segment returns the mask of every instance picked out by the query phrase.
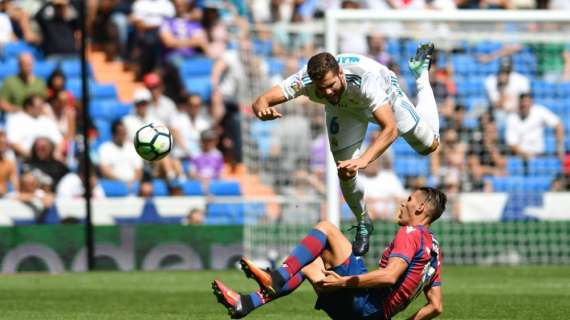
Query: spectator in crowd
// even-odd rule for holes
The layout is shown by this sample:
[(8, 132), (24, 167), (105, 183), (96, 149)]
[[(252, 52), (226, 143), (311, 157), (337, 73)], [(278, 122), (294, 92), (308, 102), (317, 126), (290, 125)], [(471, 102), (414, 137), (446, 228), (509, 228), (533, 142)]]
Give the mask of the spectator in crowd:
[(163, 94), (163, 88), (161, 80), (158, 74), (154, 73), (150, 73), (144, 76), (143, 82), (145, 86), (149, 91), (151, 95), (151, 98), (148, 109), (148, 117), (154, 122), (160, 122), (168, 126), (171, 123), (169, 122), (176, 113), (176, 106), (172, 100)]
[[(315, 53), (313, 44), (314, 42), (313, 35), (309, 32), (289, 32), (283, 28), (285, 26), (277, 23), (276, 28), (273, 32), (273, 55), (283, 58), (291, 57), (302, 58), (308, 58)], [(292, 24), (301, 23), (303, 19), (299, 12), (295, 10), (292, 14), (291, 21)]]
[(311, 139), (310, 122), (306, 117), (293, 111), (296, 106), (289, 102), (282, 105), (281, 110), (284, 116), (278, 125), (273, 128), (271, 133), (270, 156), (275, 165), (274, 170), (278, 170), (277, 178), (275, 182), (278, 188), (289, 186), (293, 183), (294, 173), (300, 170), (307, 170), (311, 145)]
[(450, 118), (454, 111), (455, 105), (456, 87), (454, 77), (453, 69), (450, 64), (446, 65), (441, 65), (438, 55), (446, 54), (438, 49), (434, 53), (432, 66), (429, 71), (430, 79), (435, 97), (440, 113), (443, 117)]
[(15, 195), (16, 199), (22, 202), (33, 210), (36, 223), (43, 223), (47, 212), (54, 204), (54, 198), (52, 193), (40, 188), (37, 178), (30, 172), (24, 172), (20, 177), (20, 190)]
[(133, 113), (126, 115), (122, 120), (123, 123), (127, 130), (127, 136), (129, 141), (133, 141), (136, 133), (141, 127), (153, 121), (148, 112), (149, 104), (152, 98), (150, 93), (147, 89), (143, 88), (139, 88), (134, 92), (133, 103), (135, 108)]
[(440, 151), (433, 154), (431, 164), (432, 170), (432, 174), (436, 179), (438, 185), (442, 185), (449, 189), (449, 187), (457, 185), (460, 190), (467, 177), (465, 174), (466, 157), (467, 145), (459, 140), (458, 132), (451, 128), (443, 130), (441, 137), (442, 142)]
[(553, 191), (570, 191), (570, 153), (566, 154), (563, 160), (562, 165), (562, 171), (556, 178), (553, 182), (551, 189)]
[(4, 80), (0, 94), (0, 109), (5, 112), (14, 112), (20, 110), (23, 104), (25, 99), (32, 95), (37, 95), (41, 97), (46, 97), (46, 86), (44, 81), (34, 76), (33, 73), (34, 57), (29, 53), (21, 53), (18, 59), (19, 67), (19, 71), (18, 75), (9, 77)]
[(453, 111), (451, 115), (446, 121), (444, 128), (450, 128), (456, 131), (460, 142), (468, 144), (470, 143), (472, 132), (471, 128), (465, 125), (466, 111), (465, 105), (460, 104), (456, 104)]
[(504, 156), (504, 144), (500, 141), (497, 126), (491, 113), (483, 113), (479, 119), (479, 127), (473, 131), (468, 146), (467, 158), (469, 173), (471, 177), (469, 185), (464, 188), (464, 191), (491, 191), (491, 186), (483, 178), (487, 176), (504, 176), (506, 173), (506, 160)]
[[(500, 114), (516, 112), (519, 104), (519, 97), (521, 94), (530, 92), (530, 82), (527, 77), (517, 72), (513, 71), (511, 59), (505, 58), (501, 62), (498, 74), (489, 75), (485, 80), (485, 90), (490, 102), (494, 108), (494, 112)], [(503, 118), (507, 116), (504, 114)]]
[[(563, 43), (534, 43), (529, 45), (536, 57), (537, 65), (536, 75), (546, 81), (554, 82), (570, 80), (570, 45)], [(479, 61), (486, 63), (494, 60), (500, 58), (508, 57), (517, 53), (524, 49), (523, 44), (509, 44), (502, 47), (497, 51), (479, 56)], [(548, 32), (550, 28), (557, 28), (557, 24), (542, 24), (543, 30), (529, 30), (532, 32)]]
[(191, 95), (182, 98), (178, 105), (179, 110), (175, 116), (170, 121), (173, 137), (175, 141), (175, 148), (173, 152), (174, 157), (181, 159), (186, 158), (192, 158), (200, 153), (200, 135), (203, 131), (212, 128), (212, 123), (202, 110), (202, 101), (199, 95)]
[(216, 147), (218, 140), (217, 134), (214, 130), (210, 129), (201, 132), (200, 136), (201, 144), (201, 152), (191, 159), (190, 172), (189, 176), (193, 179), (201, 181), (204, 185), (208, 185), (210, 181), (219, 179), (223, 168), (223, 157), (220, 151)]
[(184, 226), (185, 225), (199, 225), (204, 224), (205, 220), (206, 219), (204, 210), (199, 208), (192, 208), (189, 212), (188, 214), (183, 221)]
[(119, 5), (120, 0), (100, 0), (97, 5), (96, 11), (91, 29), (92, 41), (93, 47), (101, 50), (102, 49), (105, 54), (107, 61), (111, 61), (118, 57), (121, 52), (121, 34), (119, 33), (125, 31), (118, 28), (124, 27), (114, 22), (113, 15)]
[(31, 172), (37, 179), (40, 185), (45, 189), (51, 191), (55, 191), (60, 181), (69, 171), (69, 170), (65, 164), (55, 158), (55, 146), (48, 138), (39, 137), (33, 143), (30, 159), (23, 164), (24, 171)]
[(11, 0), (2, 0), (0, 3), (0, 16), (6, 15), (4, 16), (8, 18), (9, 25), (6, 24), (6, 20), (4, 18), (0, 18), (1, 22), (0, 31), (3, 35), (2, 38), (5, 39), (10, 32), (13, 36), (8, 41), (19, 40), (24, 41), (30, 44), (37, 44), (39, 40), (38, 36), (33, 30), (28, 12), (27, 12), (21, 8), (21, 1), (16, 2)]
[(76, 111), (74, 105), (69, 103), (69, 94), (65, 91), (60, 91), (54, 96), (48, 98), (48, 102), (51, 108), (50, 110), (54, 120), (56, 123), (60, 132), (64, 136), (65, 151), (71, 147), (69, 144), (74, 142), (76, 131)]
[(24, 102), (24, 106), (23, 111), (10, 114), (7, 119), (6, 129), (8, 140), (17, 155), (26, 158), (30, 156), (32, 146), (35, 140), (40, 137), (45, 137), (51, 141), (55, 146), (55, 157), (61, 160), (63, 154), (62, 145), (63, 137), (56, 123), (53, 118), (44, 114), (45, 106), (44, 100), (39, 95), (30, 95)]
[(383, 33), (378, 31), (374, 31), (367, 35), (367, 56), (368, 56), (380, 63), (387, 66), (391, 60), (390, 54), (386, 50), (386, 39)]
[(5, 130), (0, 128), (0, 198), (5, 196), (9, 192), (9, 187), (11, 184), (11, 188), (17, 192), (19, 189), (19, 178), (15, 155), (9, 148)]
[[(82, 198), (85, 194), (84, 184), (85, 178), (85, 165), (82, 157), (80, 157), (78, 171), (76, 172), (69, 172), (61, 179), (56, 189), (56, 198), (60, 199)], [(94, 167), (91, 167), (90, 181), (91, 193), (92, 198), (98, 199), (105, 198), (105, 194), (101, 185), (99, 184)]]
[(42, 38), (41, 45), (43, 53), (49, 58), (58, 59), (56, 60), (77, 56), (78, 50), (77, 41), (79, 37), (78, 32), (80, 28), (78, 13), (76, 9), (72, 6), (69, 0), (52, 0), (47, 2), (36, 14), (35, 19), (40, 28)]
[(406, 196), (403, 184), (393, 170), (391, 157), (387, 155), (383, 155), (363, 171), (362, 183), (366, 192), (365, 197), (365, 201), (371, 217), (373, 219), (388, 220), (392, 220), (400, 204)]
[(175, 8), (173, 4), (170, 0), (136, 0), (133, 5), (130, 21), (132, 21), (134, 28), (133, 47), (131, 59), (135, 62), (135, 72), (140, 80), (143, 75), (152, 71), (159, 65), (160, 51), (160, 46), (159, 31), (160, 27), (166, 18), (171, 18), (175, 16)]
[(199, 22), (190, 20), (189, 13), (189, 2), (185, 0), (174, 0), (174, 4), (176, 9), (176, 16), (172, 18), (168, 18), (163, 21), (160, 30), (160, 39), (165, 50), (164, 57), (165, 61), (179, 68), (185, 60), (193, 57), (200, 53), (207, 53), (208, 44), (205, 32)]
[(127, 132), (125, 127), (120, 121), (116, 121), (111, 125), (112, 140), (104, 143), (100, 146), (99, 151), (100, 172), (103, 178), (122, 181), (126, 183), (130, 186), (137, 181), (141, 181), (143, 161), (136, 153), (132, 144), (128, 142)]
[(69, 108), (74, 108), (76, 102), (74, 97), (71, 91), (66, 90), (66, 82), (67, 80), (65, 74), (59, 69), (57, 69), (52, 72), (48, 78), (47, 83), (47, 99), (57, 96), (59, 93), (64, 92), (65, 94), (66, 101), (64, 105)]
[(557, 154), (562, 162), (565, 153), (564, 144), (564, 127), (559, 117), (543, 106), (534, 104), (530, 94), (525, 93), (520, 95), (518, 112), (512, 114), (507, 118), (506, 133), (506, 142), (509, 147), (512, 154), (519, 156), (526, 160), (538, 156), (545, 154), (545, 141), (544, 132), (547, 127), (554, 128), (556, 133)]
[(208, 46), (207, 52), (208, 56), (213, 59), (217, 59), (221, 57), (226, 50), (229, 39), (229, 27), (222, 18), (220, 14), (220, 10), (224, 4), (230, 2), (210, 1), (206, 1), (204, 4), (201, 23), (205, 31), (208, 41), (207, 48)]
[[(368, 49), (366, 37), (364, 33), (358, 32), (354, 32), (354, 30), (350, 28), (339, 28), (339, 38), (340, 52), (351, 52), (365, 55)], [(341, 3), (341, 9), (354, 10), (363, 9), (363, 3), (359, 1), (355, 0), (343, 0)]]
[(1, 1), (0, 4), (0, 47), (1, 47), (8, 43), (12, 42), (16, 40), (16, 36), (14, 33), (11, 22), (10, 17), (6, 12), (5, 7), (5, 1)]

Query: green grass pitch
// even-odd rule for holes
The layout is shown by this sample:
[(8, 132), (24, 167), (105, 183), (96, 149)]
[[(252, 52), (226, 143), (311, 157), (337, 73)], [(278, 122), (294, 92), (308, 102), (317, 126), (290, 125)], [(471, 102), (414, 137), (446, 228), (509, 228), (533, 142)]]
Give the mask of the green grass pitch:
[[(0, 319), (62, 319), (153, 319), (228, 319), (224, 308), (216, 302), (211, 292), (210, 281), (215, 277), (219, 277), (232, 287), (244, 290), (254, 289), (254, 283), (237, 271), (215, 272), (211, 271), (191, 272), (172, 271), (168, 272), (140, 272), (124, 273), (116, 272), (70, 273), (61, 275), (25, 274), (0, 276)], [(554, 267), (446, 267), (443, 274), (444, 289), (444, 313), (441, 319), (569, 319), (570, 301), (570, 269), (566, 266)], [(289, 296), (272, 303), (253, 313), (246, 319), (326, 319), (324, 313), (313, 310), (314, 295), (310, 286), (306, 284)], [(423, 296), (395, 319), (403, 319), (424, 302)]]

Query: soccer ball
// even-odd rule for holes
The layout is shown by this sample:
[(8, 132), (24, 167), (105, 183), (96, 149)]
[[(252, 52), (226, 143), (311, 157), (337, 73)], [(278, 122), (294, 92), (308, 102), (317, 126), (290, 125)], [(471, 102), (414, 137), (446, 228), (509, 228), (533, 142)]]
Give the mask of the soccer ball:
[(135, 149), (139, 156), (144, 159), (150, 161), (154, 161), (159, 160), (167, 156), (171, 150), (173, 145), (172, 136), (168, 128), (162, 124), (158, 123), (150, 123), (137, 130), (134, 139), (134, 143)]

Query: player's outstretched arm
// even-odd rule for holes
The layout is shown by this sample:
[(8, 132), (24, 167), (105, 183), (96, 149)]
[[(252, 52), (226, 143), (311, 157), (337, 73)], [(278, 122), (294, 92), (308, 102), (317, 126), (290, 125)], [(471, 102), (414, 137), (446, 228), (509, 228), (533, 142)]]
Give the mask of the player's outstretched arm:
[(428, 301), (429, 302), (425, 305), (413, 315), (408, 319), (413, 320), (423, 320), (432, 319), (442, 314), (443, 310), (442, 295), (441, 286), (434, 286), (436, 287), (431, 287), (425, 291), (425, 295)]
[(323, 290), (335, 288), (364, 288), (387, 287), (395, 284), (408, 267), (408, 263), (403, 259), (399, 257), (391, 257), (386, 267), (363, 274), (352, 276), (346, 276), (342, 277), (332, 271), (327, 270), (323, 271), (326, 277), (316, 284)]
[(253, 111), (256, 117), (262, 120), (273, 120), (282, 117), (282, 113), (281, 115), (274, 106), (285, 102), (288, 100), (284, 95), (281, 88), (278, 86), (274, 86), (264, 93), (255, 100), (252, 106)]
[(345, 174), (348, 176), (353, 175), (360, 169), (364, 169), (372, 162), (378, 158), (394, 141), (398, 136), (398, 132), (395, 119), (391, 108), (390, 104), (386, 104), (379, 107), (374, 111), (373, 115), (377, 122), (381, 127), (382, 129), (377, 138), (373, 141), (371, 143), (364, 153), (360, 157), (351, 160), (341, 161), (337, 164), (337, 169), (341, 170), (341, 174)]

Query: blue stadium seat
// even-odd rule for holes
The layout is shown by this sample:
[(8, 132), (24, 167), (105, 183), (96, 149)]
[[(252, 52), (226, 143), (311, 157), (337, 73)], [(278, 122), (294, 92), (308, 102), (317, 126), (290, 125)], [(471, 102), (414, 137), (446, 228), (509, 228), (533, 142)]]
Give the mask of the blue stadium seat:
[(93, 83), (90, 87), (90, 94), (92, 99), (97, 100), (116, 100), (117, 98), (117, 92), (116, 87), (112, 84), (99, 84)]
[(130, 193), (129, 192), (127, 184), (121, 181), (112, 180), (104, 179), (100, 179), (99, 181), (107, 197), (122, 197), (126, 196)]
[(92, 120), (94, 125), (97, 130), (98, 134), (98, 140), (102, 140), (100, 141), (103, 142), (111, 140), (112, 135), (111, 134), (111, 123), (105, 119), (98, 119), (96, 118)]
[(253, 44), (253, 49), (256, 55), (267, 57), (271, 56), (272, 52), (272, 42), (269, 38), (269, 40), (254, 39)]
[(37, 58), (40, 56), (39, 51), (32, 46), (27, 43), (23, 41), (19, 41), (15, 42), (11, 42), (7, 43), (3, 46), (3, 57), (6, 58), (17, 58), (22, 53), (27, 52), (31, 53)]
[(207, 76), (209, 77), (212, 71), (213, 64), (213, 60), (205, 57), (195, 58), (186, 60), (182, 65), (180, 71), (183, 78), (190, 77), (203, 76)]
[(280, 60), (282, 59), (276, 58), (268, 58), (267, 61), (270, 76), (271, 75), (281, 75), (283, 72), (285, 68), (284, 62)]
[(166, 181), (159, 179), (154, 179), (153, 181), (152, 179), (153, 192), (153, 196), (168, 196), (169, 192), (168, 187)]
[(552, 182), (553, 178), (552, 176), (531, 176), (527, 177), (521, 176), (510, 176), (506, 177), (494, 177), (488, 178), (491, 182), (493, 186), (493, 190), (497, 192), (511, 192), (516, 191), (539, 192), (543, 192), (549, 190)]
[(508, 157), (507, 160), (507, 170), (508, 174), (512, 176), (515, 175), (523, 175), (524, 173), (524, 164), (522, 159), (517, 157)]
[(402, 177), (415, 176), (423, 176), (427, 177), (429, 174), (429, 162), (427, 158), (417, 156), (419, 157), (406, 157), (396, 158), (394, 162), (394, 170), (396, 174)]
[(468, 76), (473, 74), (476, 70), (475, 65), (476, 67), (477, 63), (472, 56), (465, 54), (458, 54), (453, 56), (452, 57), (452, 63), (454, 71), (457, 76)]
[(202, 187), (200, 182), (196, 180), (187, 180), (182, 183), (182, 188), (184, 195), (189, 196), (202, 196), (203, 194)]
[(239, 182), (235, 181), (228, 181), (216, 180), (210, 182), (209, 187), (209, 194), (220, 196), (237, 196), (241, 195), (241, 191)]
[(550, 175), (554, 176), (561, 171), (561, 164), (559, 159), (555, 157), (540, 157), (542, 158), (537, 158), (529, 160), (528, 167), (529, 175), (534, 176), (539, 176)]
[(395, 159), (399, 159), (400, 157), (413, 156), (417, 154), (415, 150), (411, 147), (409, 145), (403, 138), (399, 137), (392, 145), (391, 147), (394, 153)]
[(211, 219), (225, 222), (231, 224), (238, 224), (244, 221), (244, 208), (243, 204), (228, 204), (216, 203), (212, 203), (207, 205), (206, 212), (207, 219)]
[[(73, 78), (80, 78), (81, 76), (81, 61), (79, 60), (74, 59), (72, 60), (66, 60), (61, 63), (61, 69), (68, 79)], [(92, 66), (89, 63), (87, 66), (88, 76), (91, 78), (93, 74)]]
[(43, 79), (46, 81), (56, 68), (56, 66), (54, 62), (48, 61), (36, 61), (34, 65), (33, 73), (38, 77)]
[(210, 76), (198, 76), (196, 77), (186, 77), (184, 80), (185, 87), (188, 92), (193, 93), (200, 95), (203, 100), (206, 101), (210, 99), (211, 93), (211, 81)]
[(17, 74), (18, 72), (18, 68), (17, 63), (13, 62), (10, 62), (0, 63), (0, 80), (2, 80), (6, 78)]

